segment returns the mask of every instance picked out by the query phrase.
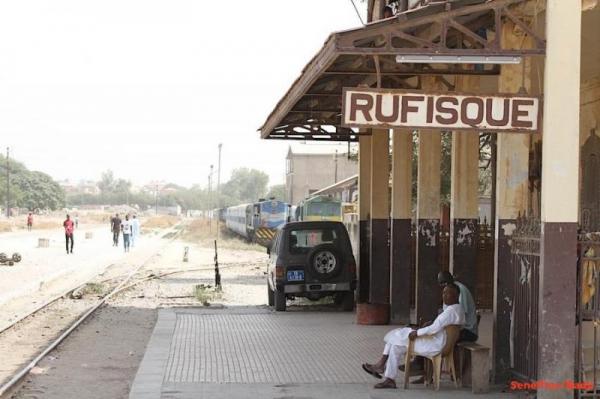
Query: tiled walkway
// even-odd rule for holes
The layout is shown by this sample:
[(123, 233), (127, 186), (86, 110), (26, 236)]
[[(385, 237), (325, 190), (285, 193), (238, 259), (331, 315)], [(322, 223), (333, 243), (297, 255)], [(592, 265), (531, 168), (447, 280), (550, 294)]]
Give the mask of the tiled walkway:
[(130, 394), (130, 399), (169, 398), (274, 398), (314, 398), (357, 397), (385, 398), (434, 396), (439, 397), (468, 397), (469, 390), (457, 390), (448, 383), (438, 393), (420, 388), (408, 390), (377, 391), (370, 388), (377, 381), (360, 369), (361, 362), (376, 360), (382, 351), (382, 339), (389, 326), (359, 326), (354, 324), (354, 314), (337, 312), (297, 312), (275, 313), (265, 308), (241, 308), (237, 309), (207, 310), (174, 309), (161, 310), (157, 324)]

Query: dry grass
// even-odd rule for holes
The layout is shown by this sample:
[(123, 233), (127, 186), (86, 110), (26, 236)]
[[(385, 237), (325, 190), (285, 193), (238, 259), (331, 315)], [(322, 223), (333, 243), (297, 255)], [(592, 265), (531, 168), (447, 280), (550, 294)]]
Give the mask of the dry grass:
[[(217, 226), (214, 220), (211, 225), (210, 219), (198, 218), (186, 225), (182, 235), (182, 239), (194, 243), (198, 243), (203, 246), (208, 246), (212, 247), (216, 238)], [(219, 248), (246, 250), (250, 250), (265, 251), (263, 247), (249, 242), (242, 237), (228, 230), (223, 223), (219, 223), (219, 237), (218, 244)]]
[(5, 221), (0, 221), (0, 232), (10, 232), (12, 231), (12, 227), (10, 223)]
[(175, 216), (161, 215), (157, 216), (152, 216), (144, 219), (140, 221), (141, 225), (147, 229), (153, 229), (157, 228), (162, 229), (173, 227), (175, 225), (180, 222), (180, 218)]

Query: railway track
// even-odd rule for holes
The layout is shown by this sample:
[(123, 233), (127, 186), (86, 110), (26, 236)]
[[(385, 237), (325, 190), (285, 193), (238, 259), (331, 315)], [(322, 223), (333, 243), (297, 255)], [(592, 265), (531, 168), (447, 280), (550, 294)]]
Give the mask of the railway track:
[[(112, 289), (72, 323), (55, 339), (48, 345), (33, 359), (10, 378), (7, 382), (0, 386), (0, 399), (4, 399), (9, 397), (17, 391), (23, 380), (36, 365), (62, 342), (80, 325), (102, 306), (112, 297), (122, 290), (120, 289), (131, 281), (140, 271), (166, 248), (170, 244), (178, 237), (182, 230), (182, 225), (177, 225), (164, 235), (169, 237), (168, 241), (164, 244), (141, 263), (132, 268), (127, 274), (121, 274), (110, 279), (106, 282), (113, 281), (115, 285)], [(61, 300), (66, 299), (71, 293), (83, 288), (98, 276), (94, 276), (82, 284), (81, 283), (46, 301), (27, 314), (21, 316), (7, 326), (3, 327), (0, 331), (0, 335), (13, 329), (28, 319), (53, 305)]]
[[(214, 265), (209, 263), (200, 265), (200, 267), (191, 269), (171, 270), (142, 274), (144, 268), (161, 253), (163, 249), (174, 241), (179, 235), (180, 229), (177, 234), (170, 236), (169, 241), (140, 264), (130, 270), (128, 274), (124, 274), (102, 281), (106, 283), (112, 283), (113, 285), (108, 293), (101, 298), (92, 306), (66, 327), (61, 334), (46, 346), (26, 365), (22, 368), (0, 387), (0, 399), (7, 399), (18, 390), (24, 380), (35, 366), (66, 339), (86, 320), (111, 299), (118, 294), (132, 288), (141, 283), (177, 274), (193, 272), (214, 270)], [(0, 335), (10, 330), (28, 318), (62, 299), (68, 298), (70, 294), (83, 288), (97, 277), (96, 276), (86, 282), (68, 290), (61, 295), (53, 298), (43, 304), (27, 315), (21, 317), (10, 325), (0, 331)], [(219, 269), (226, 269), (255, 263), (249, 262), (233, 262), (219, 264)]]

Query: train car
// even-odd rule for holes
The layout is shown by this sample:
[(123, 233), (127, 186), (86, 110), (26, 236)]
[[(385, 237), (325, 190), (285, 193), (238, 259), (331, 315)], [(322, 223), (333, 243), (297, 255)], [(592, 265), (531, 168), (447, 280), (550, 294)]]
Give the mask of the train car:
[(327, 196), (318, 195), (307, 199), (300, 202), (295, 212), (295, 220), (300, 221), (342, 221), (342, 202)]
[(252, 218), (253, 204), (244, 204), (225, 208), (223, 213), (225, 221), (226, 227), (230, 230), (249, 240), (252, 240), (253, 225), (252, 227)]
[(245, 238), (266, 247), (270, 246), (273, 239), (278, 228), (286, 222), (289, 215), (289, 205), (284, 202), (276, 200), (262, 200), (258, 202), (250, 204), (244, 204), (225, 208), (224, 213), (225, 222), (228, 229)]
[(254, 229), (253, 236), (253, 240), (262, 246), (269, 247), (276, 233), (278, 227), (286, 223), (289, 211), (289, 207), (287, 203), (277, 200), (266, 200), (258, 202), (253, 205), (254, 209), (254, 216), (253, 225)]

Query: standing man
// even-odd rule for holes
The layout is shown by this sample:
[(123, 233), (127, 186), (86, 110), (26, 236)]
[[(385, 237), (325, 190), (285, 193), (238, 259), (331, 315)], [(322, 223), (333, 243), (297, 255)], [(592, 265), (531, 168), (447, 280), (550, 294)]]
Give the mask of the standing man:
[(118, 213), (112, 218), (111, 219), (111, 231), (113, 234), (113, 246), (117, 247), (118, 246), (119, 234), (121, 230), (121, 218), (120, 220), (119, 215)]
[(27, 219), (27, 230), (30, 231), (32, 230), (33, 221), (33, 217), (32, 212), (29, 212)]
[(140, 233), (140, 225), (139, 220), (135, 214), (134, 214), (132, 218), (133, 218), (131, 222), (132, 231), (131, 238), (131, 246), (135, 247), (135, 242), (137, 239)]
[[(70, 218), (69, 214), (66, 215), (66, 219), (63, 223), (63, 226), (65, 230), (66, 248), (67, 254), (71, 253), (72, 255), (73, 251), (74, 239), (73, 241), (74, 224), (73, 222)], [(69, 241), (70, 243), (70, 250), (69, 247)]]
[(476, 309), (473, 297), (469, 290), (465, 285), (454, 279), (453, 275), (447, 271), (443, 271), (438, 274), (438, 283), (443, 287), (453, 283), (458, 286), (460, 291), (459, 300), (460, 305), (463, 307), (465, 314), (465, 323), (461, 331), (458, 342), (463, 341), (476, 342), (478, 338), (478, 330)]
[(129, 215), (127, 214), (124, 221), (123, 220), (121, 224), (121, 228), (123, 235), (124, 252), (129, 252), (130, 244), (130, 240), (132, 229), (132, 225), (130, 221), (129, 220)]

